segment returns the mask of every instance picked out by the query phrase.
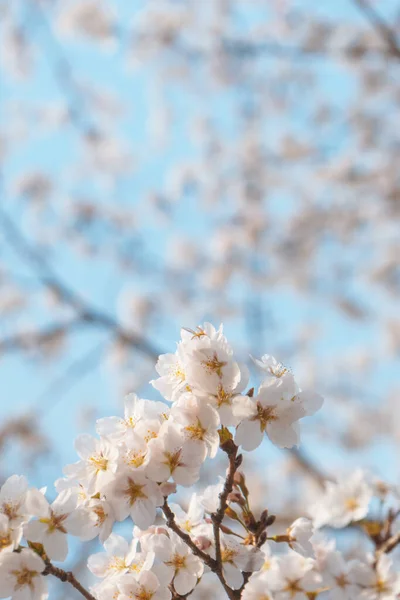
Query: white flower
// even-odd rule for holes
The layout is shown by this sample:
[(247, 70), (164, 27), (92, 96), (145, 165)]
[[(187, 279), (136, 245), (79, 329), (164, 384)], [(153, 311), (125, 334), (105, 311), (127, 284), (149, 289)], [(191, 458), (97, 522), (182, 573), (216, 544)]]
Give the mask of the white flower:
[(259, 549), (251, 546), (245, 546), (226, 536), (221, 536), (221, 557), (223, 574), (226, 582), (231, 589), (239, 589), (243, 582), (243, 576), (242, 572), (249, 572), (258, 571), (262, 566), (264, 562), (264, 555)]
[(124, 417), (107, 417), (97, 420), (96, 425), (96, 430), (99, 435), (109, 438), (110, 440), (130, 442), (132, 437), (137, 430), (139, 425), (144, 425), (143, 421), (147, 421), (152, 420), (159, 421), (160, 425), (163, 420), (162, 416), (168, 413), (168, 409), (164, 403), (142, 399), (140, 399), (136, 394), (132, 393), (126, 396), (124, 403)]
[(235, 442), (245, 450), (250, 451), (258, 447), (262, 440), (265, 432), (273, 443), (279, 447), (285, 447), (289, 448), (299, 444), (300, 439), (297, 421), (305, 416), (313, 414), (321, 405), (323, 401), (321, 397), (311, 392), (301, 392), (291, 376), (283, 378), (275, 378), (264, 383), (259, 389), (258, 396), (253, 400), (252, 415), (242, 421), (238, 426), (235, 438)]
[(25, 506), (25, 500), (28, 489), (28, 482), (24, 476), (13, 475), (7, 479), (0, 489), (0, 513), (8, 517), (10, 526), (12, 528), (17, 527), (29, 520), (29, 515)]
[(106, 497), (111, 502), (117, 520), (122, 521), (130, 515), (134, 523), (141, 529), (146, 529), (155, 522), (156, 514), (156, 507), (163, 505), (163, 497), (156, 483), (150, 480), (140, 472), (124, 472), (117, 477), (110, 485), (106, 492)]
[(151, 572), (147, 571), (143, 571), (136, 580), (134, 577), (127, 575), (122, 577), (118, 583), (118, 587), (121, 593), (118, 600), (170, 600), (171, 594), (167, 587), (161, 586), (157, 577)]
[(285, 378), (294, 378), (290, 370), (272, 356), (265, 354), (260, 359), (256, 359), (253, 357), (251, 357), (253, 361), (261, 370), (265, 372), (266, 380), (281, 380)]
[(21, 539), (22, 535), (22, 526), (12, 529), (10, 526), (10, 521), (6, 515), (0, 513), (0, 553), (4, 551), (12, 551), (19, 543)]
[(380, 556), (376, 565), (370, 564), (366, 564), (360, 563), (354, 566), (352, 570), (352, 580), (361, 587), (360, 600), (394, 600), (400, 592), (400, 573), (396, 569), (390, 556), (384, 554)]
[(119, 463), (124, 469), (145, 471), (149, 461), (149, 454), (148, 443), (141, 437), (139, 435), (133, 434), (127, 443), (123, 443), (119, 448)]
[(183, 344), (179, 343), (175, 354), (170, 353), (164, 354), (159, 356), (156, 366), (156, 370), (160, 376), (158, 379), (150, 381), (153, 387), (159, 391), (166, 400), (175, 401), (183, 391), (192, 391), (187, 381), (185, 366), (186, 360), (185, 352)]
[(75, 442), (75, 448), (81, 460), (74, 464), (69, 465), (64, 468), (64, 473), (70, 478), (75, 479), (87, 487), (90, 493), (94, 494), (102, 490), (115, 476), (119, 454), (118, 449), (107, 440), (103, 438), (99, 440), (87, 434), (79, 435)]
[(186, 393), (181, 396), (172, 409), (171, 414), (173, 421), (181, 425), (183, 433), (186, 439), (196, 443), (199, 447), (199, 455), (208, 455), (212, 458), (216, 456), (219, 446), (219, 436), (218, 432), (219, 420), (218, 414), (215, 409), (210, 406), (203, 403), (191, 393)]
[(140, 574), (143, 570), (147, 570), (152, 567), (154, 560), (154, 553), (148, 552), (145, 554), (137, 552), (138, 539), (133, 539), (130, 545), (122, 536), (115, 534), (111, 534), (106, 542), (104, 543), (105, 553), (99, 553), (89, 556), (88, 561), (88, 567), (92, 573), (98, 577), (104, 578), (127, 573)]
[(82, 515), (78, 512), (73, 512), (76, 507), (77, 498), (70, 490), (66, 490), (60, 493), (51, 505), (39, 490), (33, 489), (27, 493), (26, 505), (31, 515), (38, 517), (38, 519), (26, 524), (24, 528), (24, 535), (27, 540), (43, 544), (44, 549), (49, 558), (58, 561), (65, 561), (68, 551), (67, 533), (79, 534), (82, 524)]
[(269, 584), (275, 600), (308, 600), (309, 596), (308, 593), (317, 590), (321, 582), (319, 575), (313, 571), (314, 561), (310, 558), (305, 558), (300, 555), (293, 552), (279, 557), (274, 569), (269, 574)]
[(0, 598), (10, 598), (13, 600), (44, 600), (48, 597), (46, 580), (41, 574), (45, 568), (45, 563), (36, 553), (29, 549), (24, 549), (18, 553), (7, 553), (3, 555), (0, 562)]
[(324, 561), (323, 578), (323, 584), (330, 589), (329, 594), (330, 600), (353, 600), (357, 597), (358, 587), (354, 584), (354, 579), (358, 571), (358, 561), (346, 561), (340, 552), (336, 551), (327, 554)]
[(111, 503), (103, 498), (90, 498), (84, 506), (79, 507), (76, 512), (81, 516), (81, 527), (77, 534), (80, 540), (85, 541), (91, 540), (98, 536), (99, 536), (99, 540), (102, 544), (110, 536), (115, 520), (115, 515)]
[(367, 515), (373, 491), (367, 482), (363, 470), (357, 470), (350, 476), (340, 478), (337, 483), (327, 482), (324, 495), (311, 508), (310, 513), (313, 519), (315, 528), (319, 528), (326, 525), (338, 528), (342, 528), (351, 522), (361, 520)]
[(165, 567), (163, 571), (166, 581), (172, 582), (176, 591), (179, 595), (186, 595), (194, 588), (198, 580), (202, 575), (204, 570), (204, 566), (200, 559), (192, 554), (187, 545), (179, 537), (172, 533), (168, 537), (165, 535), (154, 536), (151, 541), (156, 557), (163, 562)]
[(290, 538), (289, 544), (292, 549), (304, 556), (311, 556), (313, 553), (313, 547), (310, 541), (311, 537), (313, 536), (314, 530), (313, 524), (311, 520), (304, 518), (299, 518), (292, 523), (292, 525), (288, 528), (287, 533)]
[(186, 532), (192, 534), (196, 535), (196, 529), (203, 525), (204, 521), (204, 510), (196, 493), (194, 493), (191, 498), (187, 512), (186, 512), (177, 504), (171, 503), (170, 507), (175, 516), (175, 520), (179, 527)]
[(199, 454), (199, 448), (197, 444), (191, 440), (186, 441), (182, 433), (177, 426), (169, 422), (165, 422), (159, 436), (151, 442), (150, 449), (150, 460), (146, 472), (149, 478), (157, 482), (162, 482), (167, 481), (171, 476), (177, 484), (185, 486), (193, 485), (199, 478), (199, 473), (201, 465), (204, 460), (205, 456), (204, 452)]
[(234, 390), (240, 382), (241, 378), (241, 373), (239, 365), (233, 358), (231, 349), (225, 344), (221, 347), (218, 343), (214, 343), (209, 347), (198, 350), (194, 350), (187, 361), (186, 369), (188, 381), (196, 393), (216, 395), (220, 386), (225, 389), (229, 389)]

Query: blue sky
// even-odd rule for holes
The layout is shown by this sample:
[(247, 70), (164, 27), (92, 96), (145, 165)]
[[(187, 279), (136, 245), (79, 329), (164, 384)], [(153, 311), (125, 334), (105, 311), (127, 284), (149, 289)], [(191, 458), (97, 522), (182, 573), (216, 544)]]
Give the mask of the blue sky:
[[(179, 160), (197, 156), (186, 129), (187, 119), (207, 105), (209, 98), (200, 99), (197, 91), (184, 92), (171, 86), (166, 90), (174, 112), (173, 134), (167, 148), (157, 153), (148, 142), (151, 104), (149, 100), (154, 92), (155, 77), (154, 70), (127, 71), (122, 49), (98, 52), (91, 49), (89, 44), (77, 42), (63, 46), (76, 77), (84, 76), (97, 85), (112, 89), (123, 98), (128, 110), (119, 127), (122, 137), (134, 148), (135, 166), (133, 174), (120, 179), (115, 189), (104, 190), (88, 178), (85, 188), (79, 183), (79, 189), (97, 196), (99, 202), (114, 202), (135, 208), (155, 181), (162, 191), (169, 167)], [(54, 444), (55, 452), (33, 475), (33, 484), (44, 485), (59, 476), (62, 465), (74, 460), (73, 439), (80, 428), (76, 418), (78, 409), (87, 403), (94, 406), (98, 415), (115, 414), (122, 402), (110, 369), (104, 364), (94, 369), (58, 401), (56, 393), (53, 402), (48, 397), (41, 425)], [(266, 340), (265, 352), (273, 352), (290, 334), (306, 324), (320, 328), (323, 339), (315, 342), (315, 351), (321, 361), (329, 361), (331, 356), (348, 348), (381, 343), (381, 335), (376, 324), (356, 323), (326, 307), (319, 296), (315, 298), (296, 296), (289, 290), (267, 293), (269, 306), (279, 326), (284, 322), (283, 338)], [(17, 355), (3, 357), (0, 364), (2, 387), (0, 413), (2, 417), (31, 410), (52, 382), (64, 373), (69, 364), (106, 340), (102, 332), (93, 332), (73, 338), (73, 344), (62, 362), (41, 365), (25, 362)], [(64, 131), (63, 135), (44, 135), (32, 126), (28, 142), (9, 155), (5, 165), (5, 194), (2, 203), (29, 238), (31, 216), (25, 205), (10, 197), (8, 184), (22, 171), (40, 167), (57, 179), (65, 190), (73, 189), (67, 162), (77, 150), (75, 131)], [(127, 281), (111, 262), (101, 260), (81, 261), (60, 242), (53, 247), (52, 263), (61, 277), (101, 308), (115, 315), (119, 292), (127, 284), (159, 293), (160, 284), (156, 277), (142, 280), (134, 275)], [(54, 76), (54, 63), (43, 55), (55, 52), (42, 25), (35, 25), (32, 37), (40, 47), (33, 78), (21, 83), (3, 76), (1, 95), (1, 119), (6, 119), (9, 102), (28, 100), (36, 104), (56, 102), (63, 98)], [(140, 213), (155, 263), (162, 260), (170, 241), (178, 232), (207, 241), (210, 219), (219, 217), (202, 211), (194, 200), (187, 199), (175, 209), (173, 226), (164, 230), (146, 216), (145, 208)], [(339, 108), (351, 99), (353, 91), (351, 75), (345, 76), (334, 67), (328, 70), (323, 62), (316, 68), (324, 82), (324, 88)], [(227, 107), (237, 99), (227, 93), (211, 100), (213, 117), (228, 139), (235, 136), (236, 126)], [(371, 390), (379, 395), (382, 389), (393, 384), (397, 371), (394, 363), (380, 365), (370, 376)], [(334, 19), (361, 19), (352, 3), (342, 0), (334, 3), (319, 3), (318, 10), (325, 11)], [(159, 329), (156, 342), (161, 348), (170, 352), (179, 336), (176, 317)], [(383, 443), (365, 458), (367, 463), (376, 464), (384, 474), (393, 475), (390, 464), (381, 460), (389, 451)], [(2, 245), (1, 252), (10, 268), (35, 280), (28, 268)], [(221, 316), (208, 307), (201, 313), (191, 315), (191, 322), (181, 325), (194, 326), (207, 318), (218, 324)], [(318, 461), (338, 466), (344, 454), (333, 455), (328, 444), (325, 450), (318, 449)], [(277, 195), (272, 198), (277, 220), (286, 218), (291, 205)], [(129, 3), (111, 3), (118, 13), (122, 31), (132, 12)], [(246, 331), (233, 325), (226, 330), (229, 338), (242, 349)], [(373, 297), (356, 282), (355, 291), (365, 303), (375, 304), (381, 298)], [(277, 122), (267, 128), (271, 143), (284, 124)], [(237, 280), (231, 294), (246, 300), (246, 291)], [(336, 147), (346, 141), (339, 130), (329, 141)], [(395, 2), (380, 2), (381, 10), (390, 14)], [(62, 213), (66, 199), (61, 195), (56, 197), (57, 211)], [(7, 469), (12, 470), (19, 457), (15, 457), (11, 448)], [(327, 245), (326, 255), (349, 250)], [(10, 333), (8, 322), (1, 321), (0, 331), (4, 336)], [(157, 397), (152, 387), (140, 391), (147, 397)], [(293, 127), (302, 130), (305, 124), (297, 115)], [(316, 443), (312, 436), (305, 436), (311, 453)], [(238, 19), (238, 31), (245, 25)], [(322, 260), (321, 273), (327, 267)], [(351, 460), (356, 464), (358, 458), (355, 454)], [(219, 218), (224, 219), (223, 209)]]

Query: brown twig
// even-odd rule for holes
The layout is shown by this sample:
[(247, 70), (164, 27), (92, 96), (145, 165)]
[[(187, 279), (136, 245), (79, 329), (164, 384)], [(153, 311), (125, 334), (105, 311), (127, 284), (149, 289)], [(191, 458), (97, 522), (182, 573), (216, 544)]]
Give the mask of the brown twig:
[(400, 544), (400, 532), (399, 532), (388, 539), (380, 546), (377, 552), (377, 557), (379, 557), (383, 554), (387, 554), (389, 553)]
[(220, 447), (225, 451), (229, 458), (229, 466), (227, 475), (223, 489), (219, 497), (219, 505), (217, 511), (210, 516), (213, 522), (213, 527), (215, 543), (216, 558), (214, 559), (196, 546), (190, 535), (180, 529), (175, 520), (175, 516), (168, 504), (167, 497), (164, 498), (164, 502), (162, 509), (165, 516), (167, 526), (185, 542), (195, 555), (199, 557), (216, 575), (220, 581), (227, 595), (230, 600), (238, 600), (239, 596), (237, 591), (231, 589), (227, 584), (223, 575), (220, 539), (220, 531), (221, 525), (227, 506), (227, 499), (233, 488), (234, 476), (242, 461), (242, 455), (237, 455), (238, 448), (231, 439)]
[(72, 572), (68, 572), (51, 564), (49, 561), (47, 561), (45, 570), (43, 571), (43, 575), (52, 575), (57, 578), (61, 581), (70, 583), (82, 596), (88, 600), (96, 600), (95, 597), (86, 590), (75, 577)]
[(389, 26), (376, 10), (371, 6), (367, 0), (353, 0), (366, 17), (372, 26), (380, 35), (385, 42), (392, 55), (399, 59), (400, 59), (400, 46), (395, 34)]

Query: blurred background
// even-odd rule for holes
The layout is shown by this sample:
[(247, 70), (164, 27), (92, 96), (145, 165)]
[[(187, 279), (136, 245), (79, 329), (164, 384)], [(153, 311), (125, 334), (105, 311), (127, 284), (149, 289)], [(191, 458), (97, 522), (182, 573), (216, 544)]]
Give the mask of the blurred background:
[[(80, 432), (94, 432), (95, 418), (120, 413), (125, 392), (135, 391), (144, 397), (158, 398), (149, 384), (158, 354), (174, 350), (181, 326), (192, 328), (206, 320), (223, 326), (240, 359), (270, 353), (292, 368), (302, 388), (313, 386), (327, 398), (323, 411), (305, 422), (300, 453), (282, 453), (266, 442), (250, 463), (259, 476), (252, 483), (257, 503), (289, 516), (306, 513), (308, 500), (324, 477), (361, 465), (391, 482), (399, 481), (400, 405), (400, 180), (399, 169), (400, 147), (400, 4), (391, 0), (338, 0), (329, 3), (310, 0), (140, 0), (125, 2), (92, 0), (0, 0), (1, 123), (0, 258), (0, 481), (14, 472), (27, 474), (34, 485), (51, 485), (66, 464), (76, 460), (72, 439)], [(225, 467), (216, 461), (213, 472), (203, 474), (212, 481)]]

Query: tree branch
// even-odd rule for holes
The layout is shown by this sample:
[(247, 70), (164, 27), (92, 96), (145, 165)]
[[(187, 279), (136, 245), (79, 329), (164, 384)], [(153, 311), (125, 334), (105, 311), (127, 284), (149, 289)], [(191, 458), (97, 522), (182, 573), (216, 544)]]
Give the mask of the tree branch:
[(57, 578), (61, 581), (70, 583), (82, 596), (88, 600), (96, 600), (95, 597), (86, 590), (75, 577), (72, 572), (68, 572), (51, 564), (49, 561), (46, 561), (46, 567), (42, 574), (46, 576), (48, 575), (52, 575)]
[(31, 267), (43, 285), (54, 291), (62, 301), (76, 311), (78, 321), (99, 326), (114, 333), (120, 340), (155, 361), (162, 352), (155, 348), (150, 341), (138, 335), (123, 329), (116, 319), (106, 313), (94, 308), (67, 285), (62, 280), (35, 248), (30, 245), (13, 221), (4, 210), (0, 208), (0, 225), (9, 244)]
[(385, 42), (391, 54), (400, 60), (400, 47), (396, 35), (375, 9), (369, 4), (368, 0), (354, 0), (355, 3), (368, 20), (374, 29), (378, 32), (380, 36)]

